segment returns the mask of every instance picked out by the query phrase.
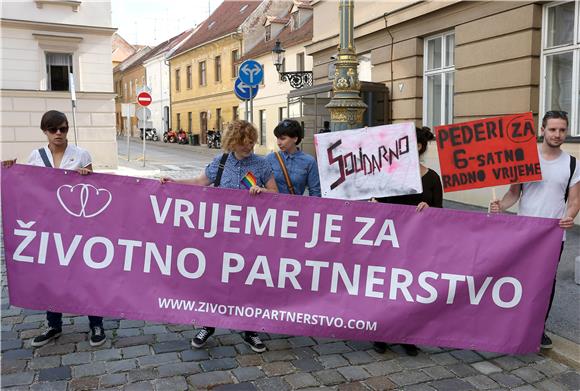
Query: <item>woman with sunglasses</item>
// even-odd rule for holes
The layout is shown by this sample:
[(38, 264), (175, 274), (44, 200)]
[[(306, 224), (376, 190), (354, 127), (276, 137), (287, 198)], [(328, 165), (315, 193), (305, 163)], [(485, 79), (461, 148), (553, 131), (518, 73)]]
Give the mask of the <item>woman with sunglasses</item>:
[[(92, 160), (88, 151), (68, 143), (68, 120), (64, 113), (52, 110), (47, 112), (42, 116), (40, 126), (47, 138), (48, 145), (41, 148), (33, 150), (28, 160), (28, 165), (57, 168), (76, 171), (82, 175), (89, 175), (92, 171)], [(35, 337), (30, 344), (34, 347), (40, 347), (59, 337), (62, 332), (62, 313), (47, 311), (48, 328), (41, 334)], [(98, 316), (89, 316), (89, 327), (91, 331), (89, 342), (91, 346), (99, 346), (105, 343), (106, 337), (103, 326), (103, 318)], [(3, 167), (9, 167), (15, 163), (15, 159), (3, 162)]]
[(42, 118), (40, 126), (47, 138), (48, 145), (42, 148), (33, 150), (28, 160), (28, 164), (38, 166), (44, 166), (78, 171), (81, 175), (86, 175), (92, 173), (92, 160), (88, 151), (68, 143), (67, 135), (69, 129), (68, 120), (64, 113), (52, 110), (45, 113)]
[(280, 152), (274, 152), (269, 154), (266, 159), (272, 167), (277, 186), (280, 193), (303, 195), (307, 187), (310, 195), (318, 197), (321, 197), (320, 183), (317, 163), (313, 157), (301, 151), (298, 146), (302, 140), (303, 134), (303, 129), (299, 122), (291, 119), (286, 119), (278, 124), (274, 130)]

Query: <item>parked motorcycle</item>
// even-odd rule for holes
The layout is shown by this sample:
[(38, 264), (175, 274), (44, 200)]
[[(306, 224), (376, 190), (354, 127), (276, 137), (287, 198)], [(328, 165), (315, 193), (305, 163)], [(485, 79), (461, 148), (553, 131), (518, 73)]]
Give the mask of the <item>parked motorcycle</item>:
[(215, 148), (217, 149), (221, 148), (221, 132), (219, 131), (208, 131), (207, 140), (208, 149), (209, 148)]
[(163, 135), (163, 140), (166, 144), (168, 142), (172, 143), (175, 143), (177, 140), (177, 136), (176, 132), (171, 129), (166, 130)]
[[(159, 141), (159, 137), (155, 128), (146, 128), (145, 131), (145, 140), (155, 141)], [(142, 141), (143, 139), (143, 128), (140, 128), (140, 137)]]
[(187, 134), (184, 130), (180, 130), (177, 135), (179, 144), (188, 144), (189, 142)]

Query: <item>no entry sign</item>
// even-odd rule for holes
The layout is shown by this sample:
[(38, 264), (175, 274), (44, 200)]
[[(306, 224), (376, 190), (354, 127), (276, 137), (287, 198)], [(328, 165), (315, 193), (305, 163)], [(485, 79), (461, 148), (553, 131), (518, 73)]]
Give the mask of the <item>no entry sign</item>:
[(139, 93), (137, 97), (137, 103), (141, 106), (145, 107), (151, 104), (152, 100), (152, 98), (149, 92), (143, 91)]

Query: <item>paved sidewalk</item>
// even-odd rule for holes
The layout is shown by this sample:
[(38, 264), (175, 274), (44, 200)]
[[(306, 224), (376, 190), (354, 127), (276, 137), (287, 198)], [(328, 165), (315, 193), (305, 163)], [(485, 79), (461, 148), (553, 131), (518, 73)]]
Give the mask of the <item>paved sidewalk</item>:
[[(105, 318), (107, 343), (99, 348), (91, 348), (88, 342), (88, 319), (83, 316), (65, 316), (62, 337), (44, 347), (33, 349), (29, 341), (44, 329), (45, 312), (12, 307), (9, 303), (3, 250), (2, 246), (1, 352), (2, 363), (0, 383), (2, 390), (78, 390), (101, 389), (132, 390), (270, 390), (277, 391), (303, 389), (354, 390), (403, 390), (414, 391), (509, 390), (526, 391), (539, 390), (552, 391), (580, 389), (580, 372), (540, 353), (523, 356), (509, 356), (475, 351), (422, 347), (418, 357), (408, 357), (397, 344), (384, 354), (374, 353), (371, 343), (317, 338), (262, 334), (269, 351), (262, 354), (254, 354), (235, 331), (219, 330), (204, 349), (192, 349), (190, 343), (194, 332), (191, 326)], [(197, 174), (201, 169), (161, 170), (155, 167), (140, 169), (137, 164), (118, 169), (119, 174), (150, 177), (166, 176), (187, 177)], [(571, 332), (578, 334), (577, 322)]]

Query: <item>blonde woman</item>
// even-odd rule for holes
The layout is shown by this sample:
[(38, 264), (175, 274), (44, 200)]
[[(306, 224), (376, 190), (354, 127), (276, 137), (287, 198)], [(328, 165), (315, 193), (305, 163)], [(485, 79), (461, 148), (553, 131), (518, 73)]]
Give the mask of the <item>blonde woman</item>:
[[(216, 156), (206, 168), (205, 173), (197, 177), (190, 179), (175, 180), (170, 178), (161, 178), (162, 183), (171, 182), (185, 184), (207, 186), (212, 185), (216, 187), (234, 189), (249, 189), (250, 194), (255, 195), (264, 192), (278, 193), (278, 191), (271, 166), (265, 159), (254, 154), (253, 149), (258, 137), (257, 129), (249, 122), (242, 120), (235, 120), (229, 125), (222, 144), (225, 153)], [(215, 331), (215, 327), (202, 327), (192, 340), (192, 346), (196, 348), (202, 348)], [(259, 353), (263, 352), (267, 349), (256, 332), (244, 331), (244, 341), (249, 344), (252, 350)], [(249, 177), (256, 180), (248, 181)]]

